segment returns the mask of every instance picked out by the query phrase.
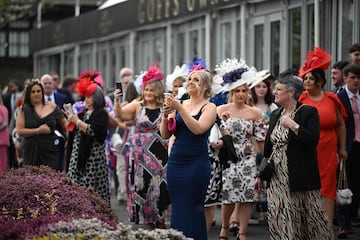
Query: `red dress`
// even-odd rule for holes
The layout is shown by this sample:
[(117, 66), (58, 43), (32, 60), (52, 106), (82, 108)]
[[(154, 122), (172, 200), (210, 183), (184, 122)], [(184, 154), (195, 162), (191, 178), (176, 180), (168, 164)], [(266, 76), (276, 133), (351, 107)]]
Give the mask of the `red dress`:
[(336, 132), (337, 119), (336, 114), (336, 108), (340, 109), (340, 113), (346, 121), (347, 117), (346, 111), (336, 94), (331, 92), (324, 92), (323, 98), (320, 100), (313, 100), (308, 96), (307, 92), (303, 92), (299, 98), (299, 101), (305, 104), (316, 107), (320, 120), (320, 137), (317, 148), (318, 163), (321, 180), (321, 192), (322, 196), (336, 200), (336, 177), (338, 161), (337, 152), (338, 154), (338, 138)]

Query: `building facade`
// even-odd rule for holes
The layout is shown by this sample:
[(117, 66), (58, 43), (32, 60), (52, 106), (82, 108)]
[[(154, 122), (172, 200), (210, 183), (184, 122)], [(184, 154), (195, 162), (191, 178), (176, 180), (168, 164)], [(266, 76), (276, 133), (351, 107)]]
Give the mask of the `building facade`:
[(233, 57), (242, 58), (251, 66), (255, 66), (258, 70), (269, 69), (276, 76), (282, 71), (288, 68), (299, 68), (307, 51), (316, 46), (321, 46), (332, 54), (333, 62), (348, 58), (348, 48), (354, 43), (360, 41), (360, 0), (330, 0), (326, 1), (314, 0), (172, 0), (129, 0), (105, 9), (86, 13), (79, 16), (62, 20), (30, 32), (30, 51), (33, 56), (35, 77), (55, 69), (61, 77), (69, 74), (77, 76), (80, 72), (90, 69), (101, 71), (107, 88), (112, 88), (117, 80), (119, 70), (125, 66), (132, 67), (137, 74), (156, 62), (167, 73), (172, 73), (174, 66), (193, 61), (194, 56), (205, 59), (208, 69), (213, 69), (215, 65), (224, 59)]

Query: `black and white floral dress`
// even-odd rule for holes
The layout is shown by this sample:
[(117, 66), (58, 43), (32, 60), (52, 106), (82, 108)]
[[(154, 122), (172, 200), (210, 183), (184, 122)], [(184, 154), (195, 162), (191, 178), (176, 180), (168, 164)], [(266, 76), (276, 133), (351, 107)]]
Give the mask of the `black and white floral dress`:
[(255, 150), (252, 143), (252, 139), (254, 136), (257, 141), (264, 141), (266, 133), (266, 131), (263, 126), (263, 121), (260, 120), (256, 122), (250, 119), (230, 118), (224, 123), (225, 127), (229, 132), (233, 139), (234, 146), (239, 160), (237, 163), (231, 163), (229, 168), (224, 169), (222, 178), (223, 188), (222, 192), (223, 202), (225, 204), (240, 202), (253, 202), (257, 201), (257, 195), (254, 191), (254, 185), (257, 173), (256, 156)]

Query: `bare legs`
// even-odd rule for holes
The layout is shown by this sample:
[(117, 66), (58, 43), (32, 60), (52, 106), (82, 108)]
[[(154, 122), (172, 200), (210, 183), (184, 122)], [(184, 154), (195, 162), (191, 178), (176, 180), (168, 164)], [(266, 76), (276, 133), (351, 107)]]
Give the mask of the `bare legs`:
[(205, 215), (206, 221), (207, 231), (208, 233), (211, 227), (211, 225), (213, 221), (215, 213), (215, 206), (209, 206), (211, 207), (206, 207), (205, 210)]
[(230, 217), (235, 208), (235, 204), (222, 204), (221, 212), (222, 216), (222, 225), (220, 233), (220, 237), (228, 237), (229, 231), (229, 223)]

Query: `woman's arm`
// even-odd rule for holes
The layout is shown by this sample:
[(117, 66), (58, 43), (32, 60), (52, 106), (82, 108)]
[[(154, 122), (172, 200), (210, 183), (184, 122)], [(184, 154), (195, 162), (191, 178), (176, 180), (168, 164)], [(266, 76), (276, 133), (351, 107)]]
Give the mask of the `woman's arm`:
[(50, 132), (50, 127), (45, 124), (43, 124), (37, 128), (25, 128), (25, 118), (23, 110), (19, 110), (18, 116), (16, 120), (16, 130), (19, 135), (19, 136), (26, 137), (36, 136), (42, 134), (49, 134)]
[(187, 112), (183, 105), (179, 104), (180, 105), (176, 109), (181, 116), (185, 124), (193, 134), (198, 135), (202, 134), (209, 130), (212, 126), (214, 123), (216, 119), (216, 106), (212, 103), (208, 102), (203, 109), (203, 111), (199, 119), (200, 120), (196, 120), (189, 112)]
[(115, 100), (114, 103), (114, 112), (118, 118), (122, 120), (123, 121), (134, 120), (137, 113), (141, 106), (141, 102), (135, 101), (125, 105), (126, 106), (121, 106), (121, 103)]

